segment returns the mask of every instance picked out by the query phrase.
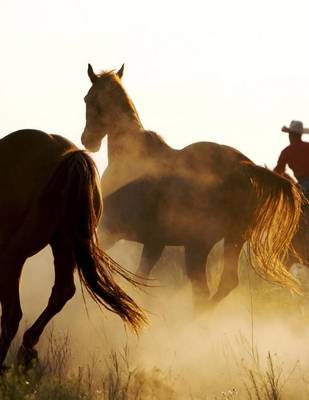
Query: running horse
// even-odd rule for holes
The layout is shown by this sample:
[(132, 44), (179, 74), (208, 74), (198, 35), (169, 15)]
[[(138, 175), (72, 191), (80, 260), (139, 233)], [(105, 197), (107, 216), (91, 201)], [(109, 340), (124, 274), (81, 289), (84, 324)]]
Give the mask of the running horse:
[(28, 361), (38, 355), (34, 347), (48, 322), (60, 311), (68, 300), (74, 295), (75, 289), (73, 274), (76, 268), (81, 281), (92, 297), (99, 304), (114, 312), (136, 329), (144, 322), (145, 317), (142, 311), (137, 305), (118, 285), (113, 278), (114, 271), (134, 284), (134, 279), (121, 267), (104, 253), (97, 245), (95, 229), (102, 209), (102, 201), (100, 191), (100, 185), (95, 165), (90, 156), (61, 136), (48, 134), (35, 130), (20, 130), (6, 136), (0, 140), (0, 185), (1, 189), (0, 204), (0, 300), (2, 308), (0, 348), (0, 369), (4, 369), (4, 362), (9, 346), (17, 331), (22, 315), (19, 293), (19, 283), (23, 265), (26, 259), (36, 254), (47, 245), (51, 246), (54, 259), (55, 282), (46, 308), (34, 323), (24, 334), (19, 354), (20, 358)]
[(166, 245), (184, 246), (187, 273), (192, 285), (194, 301), (198, 309), (209, 304), (209, 291), (205, 276), (207, 257), (214, 244), (224, 237), (224, 270), (218, 289), (211, 303), (217, 303), (231, 292), (238, 284), (238, 260), (241, 249), (245, 241), (249, 242), (251, 253), (250, 263), (260, 276), (293, 289), (298, 285), (283, 265), (299, 220), (301, 204), (300, 194), (292, 182), (262, 167), (256, 165), (238, 151), (227, 146), (209, 142), (193, 143), (180, 150), (172, 149), (158, 134), (144, 129), (135, 107), (122, 84), (124, 66), (118, 71), (105, 71), (97, 75), (88, 64), (88, 75), (92, 84), (85, 98), (86, 108), (86, 124), (81, 139), (83, 145), (90, 151), (98, 152), (103, 138), (107, 135), (108, 165), (101, 180), (104, 203), (103, 219), (99, 225), (101, 243), (108, 248), (120, 239), (136, 241), (144, 244), (138, 274), (148, 276)]

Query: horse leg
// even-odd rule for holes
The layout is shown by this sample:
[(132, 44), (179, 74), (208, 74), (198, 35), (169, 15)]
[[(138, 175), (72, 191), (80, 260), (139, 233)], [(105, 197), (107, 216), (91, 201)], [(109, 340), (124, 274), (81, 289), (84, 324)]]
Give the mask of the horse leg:
[(220, 301), (230, 293), (233, 289), (237, 287), (239, 282), (238, 271), (238, 263), (241, 250), (244, 243), (244, 240), (240, 238), (230, 238), (228, 237), (224, 239), (224, 266), (221, 278), (218, 289), (212, 299), (213, 303), (217, 303)]
[(22, 317), (22, 312), (20, 304), (19, 289), (19, 281), (22, 268), (24, 262), (9, 260), (5, 262), (2, 262), (1, 269), (6, 272), (1, 276), (0, 287), (0, 300), (2, 309), (1, 324), (0, 349), (0, 373), (4, 368), (3, 364), (7, 354), (10, 345), (18, 329), (19, 323)]
[(156, 243), (148, 244), (149, 243), (145, 244), (144, 245), (140, 262), (139, 267), (136, 273), (138, 275), (142, 277), (148, 277), (155, 264), (156, 264), (160, 257), (165, 246), (160, 243)]
[(75, 290), (74, 280), (75, 258), (70, 240), (63, 236), (57, 236), (50, 242), (54, 258), (55, 282), (46, 308), (30, 328), (24, 333), (22, 345), (19, 351), (19, 359), (25, 366), (29, 365), (32, 359), (37, 358), (37, 353), (34, 347), (38, 342), (41, 334), (49, 321), (58, 313), (59, 313), (68, 300), (73, 297)]
[(206, 268), (207, 258), (210, 251), (214, 244), (214, 243), (205, 246), (204, 244), (194, 245), (185, 246), (185, 262), (186, 266), (187, 274), (191, 282), (194, 308), (198, 313), (204, 311), (209, 305), (209, 290), (206, 277)]

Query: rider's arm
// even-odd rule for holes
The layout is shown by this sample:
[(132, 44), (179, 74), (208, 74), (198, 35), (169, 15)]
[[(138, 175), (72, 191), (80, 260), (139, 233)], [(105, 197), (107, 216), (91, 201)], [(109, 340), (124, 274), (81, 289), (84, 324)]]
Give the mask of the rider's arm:
[(279, 174), (283, 174), (285, 172), (285, 168), (287, 163), (286, 155), (284, 151), (282, 151), (279, 157), (276, 167), (275, 166), (274, 171), (278, 173)]

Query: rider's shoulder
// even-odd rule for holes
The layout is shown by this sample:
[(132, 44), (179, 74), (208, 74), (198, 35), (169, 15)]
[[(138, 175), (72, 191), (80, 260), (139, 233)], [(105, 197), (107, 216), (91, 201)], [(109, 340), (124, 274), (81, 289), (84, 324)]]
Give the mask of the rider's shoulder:
[(292, 146), (290, 145), (286, 146), (281, 152), (281, 154), (285, 154), (289, 152), (291, 150)]

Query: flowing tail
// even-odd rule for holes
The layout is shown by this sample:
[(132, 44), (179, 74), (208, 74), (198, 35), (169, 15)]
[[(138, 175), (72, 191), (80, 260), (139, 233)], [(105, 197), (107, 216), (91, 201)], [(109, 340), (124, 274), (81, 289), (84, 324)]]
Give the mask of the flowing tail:
[(84, 150), (74, 150), (67, 153), (56, 169), (52, 177), (46, 194), (55, 198), (55, 202), (59, 202), (59, 196), (61, 192), (62, 209), (62, 220), (70, 234), (75, 255), (78, 273), (82, 283), (96, 303), (117, 314), (136, 331), (147, 321), (145, 314), (129, 295), (127, 295), (115, 281), (113, 276), (115, 273), (136, 286), (139, 283), (130, 272), (126, 270), (99, 248), (96, 233), (96, 228), (102, 209), (102, 202), (97, 171), (94, 162)]
[(255, 211), (250, 229), (246, 233), (246, 238), (249, 244), (249, 261), (254, 270), (263, 278), (291, 289), (297, 292), (301, 292), (300, 286), (297, 280), (289, 273), (284, 264), (289, 252), (294, 252), (291, 243), (294, 236), (297, 230), (301, 213), (301, 206), (302, 200), (301, 195), (294, 183), (287, 179), (267, 169), (248, 162), (243, 162), (242, 167), (254, 190), (253, 198), (253, 202), (255, 206)]

